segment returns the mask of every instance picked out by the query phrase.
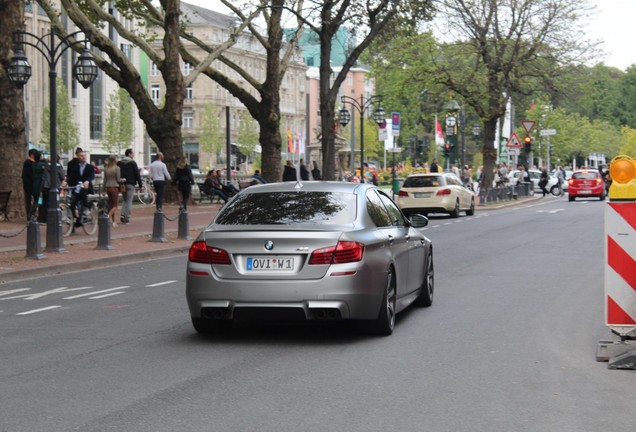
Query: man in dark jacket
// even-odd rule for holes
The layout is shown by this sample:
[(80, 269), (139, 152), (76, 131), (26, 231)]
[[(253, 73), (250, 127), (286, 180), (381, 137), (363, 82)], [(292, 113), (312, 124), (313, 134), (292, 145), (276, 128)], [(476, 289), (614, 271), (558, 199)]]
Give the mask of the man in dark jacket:
[[(93, 183), (95, 175), (94, 167), (86, 161), (87, 156), (85, 152), (81, 151), (77, 154), (79, 162), (71, 164), (69, 161), (68, 170), (68, 184), (71, 189), (70, 207), (75, 217), (80, 218), (76, 208), (78, 199), (86, 210), (88, 210), (88, 194), (94, 194)], [(79, 218), (76, 226), (80, 226)]]
[(22, 176), (21, 174), (22, 179), (24, 195), (25, 208), (27, 220), (29, 219), (31, 212), (32, 205), (33, 201), (33, 194), (34, 172), (33, 168), (34, 164), (34, 156), (37, 150), (31, 148), (28, 152), (28, 158), (23, 162)]
[(121, 214), (121, 223), (126, 224), (130, 223), (130, 221), (132, 214), (132, 202), (135, 190), (136, 183), (141, 189), (142, 185), (142, 182), (138, 166), (134, 160), (133, 161), (134, 153), (130, 148), (125, 151), (125, 156), (117, 163), (120, 168), (120, 177), (126, 179), (126, 190), (123, 195), (123, 208)]

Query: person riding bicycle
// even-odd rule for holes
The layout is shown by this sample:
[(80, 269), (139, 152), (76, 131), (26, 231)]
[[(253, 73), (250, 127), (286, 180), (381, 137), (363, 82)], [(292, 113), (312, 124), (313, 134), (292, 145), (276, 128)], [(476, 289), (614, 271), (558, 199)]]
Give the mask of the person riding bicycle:
[(88, 209), (88, 194), (93, 194), (93, 182), (95, 175), (94, 167), (86, 161), (87, 156), (85, 151), (81, 151), (76, 155), (78, 158), (78, 163), (70, 165), (67, 174), (67, 181), (68, 185), (71, 189), (70, 204), (70, 208), (73, 214), (77, 219), (75, 226), (81, 226), (81, 221), (80, 216), (76, 209), (78, 199), (84, 209)]

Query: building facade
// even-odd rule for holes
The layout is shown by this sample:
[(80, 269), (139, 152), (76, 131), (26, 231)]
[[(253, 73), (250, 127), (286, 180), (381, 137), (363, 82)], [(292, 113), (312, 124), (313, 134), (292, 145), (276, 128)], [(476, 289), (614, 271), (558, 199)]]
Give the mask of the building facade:
[[(84, 89), (72, 76), (72, 68), (78, 56), (74, 50), (67, 49), (61, 55), (57, 63), (57, 77), (62, 83), (67, 94), (73, 113), (73, 121), (79, 131), (79, 146), (88, 152), (91, 161), (99, 165), (103, 164), (110, 153), (103, 145), (105, 115), (110, 95), (117, 91), (119, 86), (102, 72), (98, 70), (98, 77), (88, 89)], [(48, 118), (43, 118), (45, 108), (49, 106), (49, 66), (44, 56), (33, 47), (25, 46), (25, 53), (32, 68), (32, 77), (24, 88), (26, 133), (28, 145), (48, 153), (48, 137), (43, 137), (43, 127)], [(51, 23), (44, 10), (34, 1), (25, 5), (25, 31), (35, 35), (50, 43)], [(126, 147), (132, 147), (140, 160), (144, 159), (144, 128), (133, 103), (133, 139)], [(117, 43), (122, 51), (126, 53), (134, 64), (140, 64), (140, 51), (127, 41), (119, 36), (112, 28), (108, 29), (110, 38)], [(64, 161), (72, 157), (75, 148), (64, 148), (64, 143), (58, 140), (58, 152)], [(77, 29), (62, 13), (62, 22), (70, 33)], [(131, 29), (134, 23), (122, 17), (118, 18)], [(114, 15), (118, 16), (117, 10), (111, 10)], [(60, 7), (59, 0), (54, 6)], [(55, 43), (61, 42), (56, 36)], [(31, 42), (35, 43), (34, 39), (30, 38)]]

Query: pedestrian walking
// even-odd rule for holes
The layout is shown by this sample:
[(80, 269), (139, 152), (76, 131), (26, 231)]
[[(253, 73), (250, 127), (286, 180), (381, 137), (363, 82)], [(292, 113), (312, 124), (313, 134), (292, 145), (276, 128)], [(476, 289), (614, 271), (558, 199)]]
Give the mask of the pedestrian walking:
[(164, 199), (165, 189), (165, 182), (172, 180), (165, 163), (163, 162), (164, 156), (162, 152), (158, 152), (156, 159), (150, 166), (150, 176), (153, 181), (153, 185), (156, 193), (156, 210), (161, 212)]
[(113, 227), (117, 227), (116, 218), (116, 213), (118, 209), (118, 205), (120, 188), (120, 184), (125, 183), (126, 179), (121, 177), (121, 170), (117, 163), (117, 156), (113, 154), (108, 158), (107, 164), (104, 170), (104, 182), (109, 204), (109, 209), (108, 216), (111, 221)]
[[(44, 163), (44, 171), (42, 175), (41, 187), (41, 191), (40, 195), (42, 203), (38, 210), (38, 223), (47, 223), (49, 206), (49, 195), (51, 186), (50, 177), (51, 163)], [(65, 179), (64, 170), (59, 160), (59, 154), (57, 157), (58, 162), (55, 164), (56, 174), (56, 188), (58, 188)]]
[(120, 170), (121, 177), (125, 179), (125, 191), (123, 194), (123, 205), (120, 222), (124, 224), (128, 224), (131, 222), (132, 214), (132, 203), (135, 191), (135, 184), (142, 188), (142, 182), (138, 166), (134, 158), (134, 151), (130, 148), (125, 151), (125, 155), (118, 163)]
[(313, 161), (313, 169), (311, 170), (312, 178), (317, 181), (320, 180), (321, 180), (321, 173), (320, 169), (319, 169), (316, 161)]
[(34, 156), (37, 151), (36, 149), (30, 149), (28, 152), (28, 158), (24, 161), (21, 175), (23, 187), (24, 197), (24, 203), (26, 215), (27, 220), (29, 220), (31, 214), (31, 210), (33, 202), (33, 186), (34, 174), (33, 170), (34, 160)]
[(542, 197), (544, 197), (549, 194), (548, 189), (547, 191), (546, 187), (548, 183), (548, 174), (546, 168), (542, 168), (541, 170), (539, 182), (538, 184), (542, 192)]
[(291, 160), (287, 160), (283, 172), (282, 180), (283, 182), (290, 181), (296, 181), (297, 177), (295, 168)]
[(441, 171), (439, 171), (438, 160), (436, 159), (434, 159), (430, 166), (430, 172), (433, 173), (437, 173)]
[(309, 171), (306, 166), (302, 157), (300, 160), (300, 166), (299, 168), (301, 180), (304, 180), (309, 181)]
[(187, 163), (186, 159), (183, 155), (177, 164), (175, 175), (175, 179), (173, 183), (177, 186), (182, 198), (181, 203), (181, 207), (185, 210), (187, 210), (187, 204), (190, 198), (191, 192), (192, 187), (195, 183), (190, 165)]

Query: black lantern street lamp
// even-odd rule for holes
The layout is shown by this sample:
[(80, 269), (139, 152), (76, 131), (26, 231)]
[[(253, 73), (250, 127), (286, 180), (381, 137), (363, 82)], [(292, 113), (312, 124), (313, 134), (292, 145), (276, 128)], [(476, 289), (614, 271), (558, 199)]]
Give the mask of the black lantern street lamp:
[(364, 115), (368, 108), (375, 104), (376, 108), (373, 115), (373, 117), (376, 123), (380, 126), (386, 121), (386, 114), (381, 105), (383, 96), (379, 95), (373, 96), (365, 99), (363, 95), (358, 99), (347, 96), (341, 96), (341, 103), (343, 104), (343, 108), (339, 110), (338, 119), (339, 123), (344, 127), (351, 121), (351, 113), (344, 107), (347, 102), (360, 113), (360, 131), (361, 153), (361, 161), (360, 172), (361, 180), (364, 181)]
[[(56, 65), (65, 50), (84, 45), (84, 49), (73, 68), (73, 76), (84, 88), (88, 88), (97, 77), (98, 69), (86, 45), (89, 41), (90, 34), (78, 31), (61, 38), (59, 43), (55, 44), (55, 34), (52, 32), (41, 37), (25, 31), (18, 31), (13, 33), (14, 50), (15, 54), (7, 70), (9, 79), (20, 90), (28, 81), (31, 75), (31, 68), (23, 50), (24, 44), (33, 47), (43, 55), (48, 64), (49, 70), (50, 127), (50, 155), (49, 168), (51, 187), (49, 193), (47, 216), (47, 232), (46, 251), (63, 252), (61, 217), (59, 207), (59, 194), (57, 178), (57, 172), (56, 89)], [(74, 38), (81, 35), (83, 39), (79, 40)]]

